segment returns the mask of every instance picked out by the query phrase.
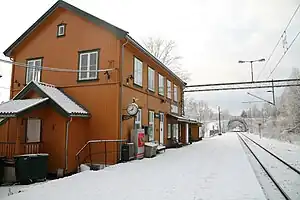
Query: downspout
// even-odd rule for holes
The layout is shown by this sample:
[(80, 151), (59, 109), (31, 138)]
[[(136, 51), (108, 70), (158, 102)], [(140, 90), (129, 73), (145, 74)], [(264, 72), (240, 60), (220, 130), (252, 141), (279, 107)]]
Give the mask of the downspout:
[[(121, 55), (120, 72), (119, 81), (120, 81), (119, 104), (119, 115), (120, 113), (119, 120), (119, 138), (122, 139), (123, 135), (122, 118), (122, 103), (123, 97), (122, 99), (123, 93), (123, 76), (124, 58), (124, 48), (127, 43), (128, 43), (128, 39), (126, 37), (126, 41), (123, 45), (122, 43), (121, 51)], [(120, 145), (119, 150), (120, 148), (119, 161), (121, 158), (121, 153), (122, 143), (120, 143)]]
[(72, 120), (72, 117), (67, 121), (66, 126), (65, 141), (65, 175), (68, 171), (68, 149), (69, 133), (69, 127)]

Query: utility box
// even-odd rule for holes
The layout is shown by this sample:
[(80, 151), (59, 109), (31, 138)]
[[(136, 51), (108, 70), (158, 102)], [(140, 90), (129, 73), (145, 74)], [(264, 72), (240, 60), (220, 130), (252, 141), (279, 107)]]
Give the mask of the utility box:
[(127, 143), (122, 145), (121, 156), (121, 160), (126, 162), (131, 160), (135, 158), (134, 151), (134, 143)]
[(145, 134), (145, 130), (143, 129), (133, 129), (131, 132), (131, 142), (134, 143), (135, 155), (136, 158), (138, 159), (142, 159), (144, 156), (144, 148)]
[(145, 143), (145, 152), (144, 156), (147, 158), (150, 158), (156, 156), (156, 155), (158, 144), (150, 142), (146, 142), (148, 143)]

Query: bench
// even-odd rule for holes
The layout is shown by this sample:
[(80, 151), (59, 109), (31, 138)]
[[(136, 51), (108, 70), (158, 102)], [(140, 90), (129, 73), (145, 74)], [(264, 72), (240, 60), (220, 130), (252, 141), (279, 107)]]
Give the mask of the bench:
[(159, 152), (164, 151), (165, 153), (166, 147), (167, 146), (162, 145), (158, 145), (157, 149), (157, 153), (161, 153)]

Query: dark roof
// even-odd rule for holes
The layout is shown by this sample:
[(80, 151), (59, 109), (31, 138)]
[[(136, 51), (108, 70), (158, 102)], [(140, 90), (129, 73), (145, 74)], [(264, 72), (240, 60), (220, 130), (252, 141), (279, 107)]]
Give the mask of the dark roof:
[(100, 26), (102, 26), (106, 28), (117, 36), (117, 38), (124, 38), (128, 33), (128, 32), (117, 27), (111, 24), (92, 15), (68, 3), (62, 0), (59, 0), (47, 11), (30, 27), (11, 45), (4, 51), (4, 55), (9, 57), (14, 49), (25, 39), (27, 38), (29, 34), (33, 31), (49, 16), (59, 7), (72, 11), (82, 17)]
[(47, 102), (49, 98), (38, 98), (36, 99), (25, 99), (15, 100), (11, 100), (7, 102), (0, 104), (0, 117), (16, 117), (21, 114), (31, 109), (39, 106), (42, 104), (48, 103)]
[(10, 57), (13, 50), (23, 41), (49, 16), (58, 8), (60, 7), (71, 11), (99, 26), (103, 26), (114, 34), (115, 34), (118, 39), (127, 39), (133, 44), (140, 50), (147, 55), (151, 57), (154, 61), (160, 65), (169, 73), (174, 77), (179, 80), (182, 85), (185, 87), (186, 83), (160, 61), (141, 45), (131, 37), (128, 34), (128, 32), (109, 23), (90, 14), (66, 2), (62, 0), (59, 0), (47, 11), (30, 27), (12, 44), (4, 51), (4, 55)]

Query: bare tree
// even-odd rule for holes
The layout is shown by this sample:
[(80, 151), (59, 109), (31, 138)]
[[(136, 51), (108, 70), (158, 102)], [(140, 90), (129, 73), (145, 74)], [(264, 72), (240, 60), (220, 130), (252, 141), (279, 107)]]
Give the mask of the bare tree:
[(143, 41), (144, 47), (158, 59), (165, 65), (171, 69), (174, 73), (182, 79), (182, 80), (187, 81), (190, 79), (190, 75), (187, 71), (183, 69), (179, 61), (183, 58), (182, 57), (175, 54), (174, 50), (176, 49), (176, 42), (173, 40), (165, 40), (161, 38), (157, 37), (158, 38), (150, 37)]

